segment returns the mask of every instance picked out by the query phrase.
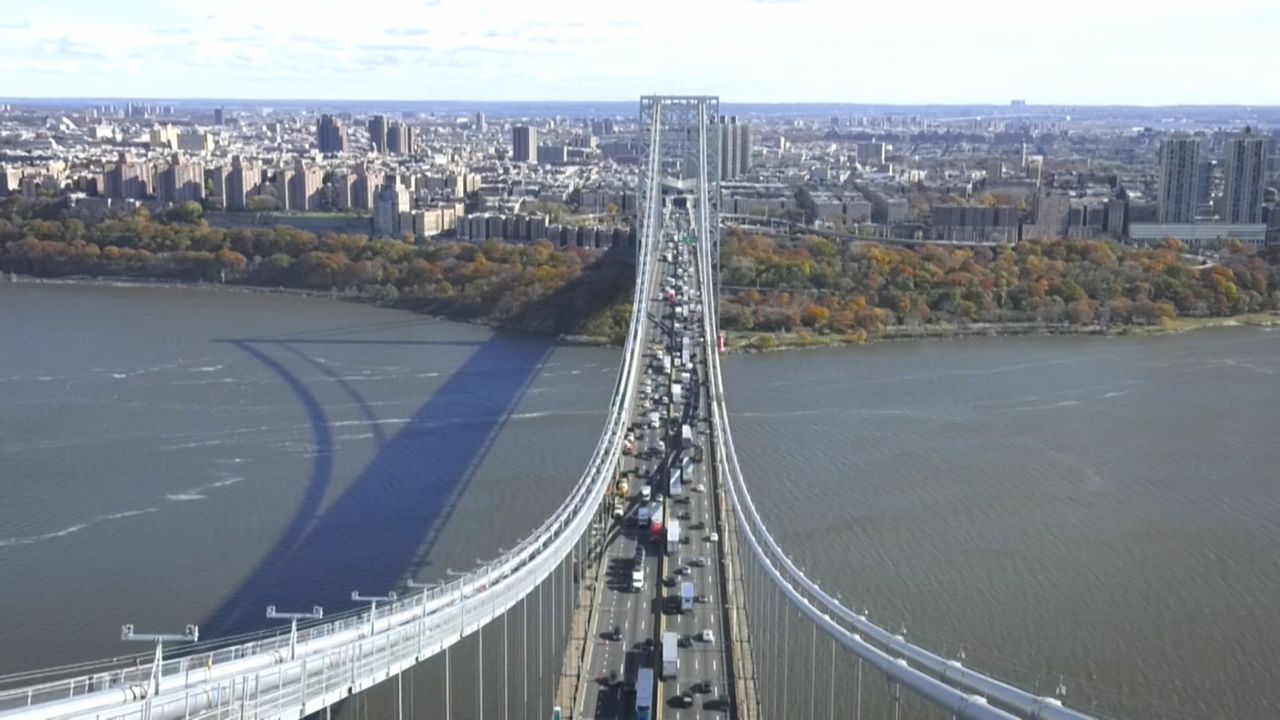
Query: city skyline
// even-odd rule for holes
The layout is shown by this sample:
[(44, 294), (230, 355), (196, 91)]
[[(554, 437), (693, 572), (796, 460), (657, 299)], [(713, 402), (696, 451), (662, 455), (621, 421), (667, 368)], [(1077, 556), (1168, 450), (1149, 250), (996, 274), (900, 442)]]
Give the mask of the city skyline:
[(129, 0), (108, 6), (80, 0), (12, 8), (0, 24), (0, 58), (10, 70), (4, 94), (14, 97), (133, 97), (350, 100), (582, 101), (628, 99), (650, 92), (711, 93), (745, 102), (812, 103), (849, 101), (894, 104), (1000, 104), (1019, 97), (1042, 105), (1265, 105), (1277, 102), (1260, 78), (1280, 73), (1280, 59), (1264, 51), (1280, 20), (1280, 8), (1258, 0), (1224, 0), (1209, 8), (1187, 0), (1166, 2), (1157, 16), (1139, 4), (1082, 0), (1065, 13), (1059, 6), (1029, 6), (1009, 0), (991, 0), (980, 14), (939, 0), (922, 1), (910, 15), (885, 6), (852, 8), (834, 0), (754, 0), (695, 7), (659, 0), (644, 17), (625, 7), (571, 0), (483, 7), (457, 0), (389, 0), (375, 13), (354, 15), (332, 0), (290, 7), (230, 0), (209, 8), (168, 0)]

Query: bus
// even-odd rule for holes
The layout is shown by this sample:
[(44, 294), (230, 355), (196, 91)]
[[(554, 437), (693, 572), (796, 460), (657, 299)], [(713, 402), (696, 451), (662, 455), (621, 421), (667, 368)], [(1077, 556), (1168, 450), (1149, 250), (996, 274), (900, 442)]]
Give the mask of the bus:
[(636, 720), (651, 720), (654, 688), (653, 668), (640, 668), (638, 672), (635, 685), (636, 689)]

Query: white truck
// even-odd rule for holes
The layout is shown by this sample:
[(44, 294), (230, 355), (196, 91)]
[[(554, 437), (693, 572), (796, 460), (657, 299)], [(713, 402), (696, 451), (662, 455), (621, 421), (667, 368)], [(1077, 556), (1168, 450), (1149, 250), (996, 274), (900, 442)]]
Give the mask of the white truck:
[(661, 650), (662, 654), (661, 677), (665, 680), (675, 680), (678, 675), (679, 666), (678, 645), (678, 638), (677, 633), (669, 631), (663, 633), (661, 637)]

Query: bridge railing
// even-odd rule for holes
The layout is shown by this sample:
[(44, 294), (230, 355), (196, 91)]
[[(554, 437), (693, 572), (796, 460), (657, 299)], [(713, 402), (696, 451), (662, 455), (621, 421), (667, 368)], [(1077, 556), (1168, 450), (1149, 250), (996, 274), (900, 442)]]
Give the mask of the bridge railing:
[[(149, 654), (12, 675), (9, 682), (24, 684), (0, 691), (0, 718), (11, 720), (92, 715), (98, 718), (272, 717), (312, 712), (410, 667), (484, 626), (528, 595), (563, 562), (586, 533), (612, 479), (632, 405), (645, 339), (645, 300), (652, 288), (660, 192), (648, 187), (648, 214), (642, 218), (631, 322), (604, 429), (585, 471), (563, 504), (514, 549), (456, 579), (370, 611), (356, 611), (300, 629), (292, 654), (287, 630), (224, 647), (198, 646), (160, 664), (157, 692), (152, 693)], [(656, 179), (655, 165), (659, 144), (651, 141), (650, 179)], [(658, 136), (657, 115), (650, 136)], [(38, 677), (47, 681), (27, 684)]]

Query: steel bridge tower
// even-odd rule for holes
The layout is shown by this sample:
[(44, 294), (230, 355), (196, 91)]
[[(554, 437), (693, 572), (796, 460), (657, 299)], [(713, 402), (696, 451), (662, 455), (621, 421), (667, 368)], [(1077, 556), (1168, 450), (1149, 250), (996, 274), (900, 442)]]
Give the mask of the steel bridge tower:
[[(648, 208), (648, 194), (653, 186), (660, 194), (669, 183), (678, 190), (698, 181), (702, 166), (706, 169), (707, 226), (698, 230), (710, 244), (718, 300), (720, 280), (720, 134), (711, 127), (719, 116), (719, 96), (701, 95), (650, 95), (641, 97), (639, 122), (642, 165), (639, 208)], [(642, 160), (649, 158), (654, 136), (651, 132), (656, 116), (658, 120), (656, 137), (662, 162), (657, 170), (661, 176), (656, 184), (650, 182), (648, 165)], [(700, 152), (699, 123), (705, 124), (705, 149)], [(644, 232), (646, 220), (641, 212), (639, 232)]]

